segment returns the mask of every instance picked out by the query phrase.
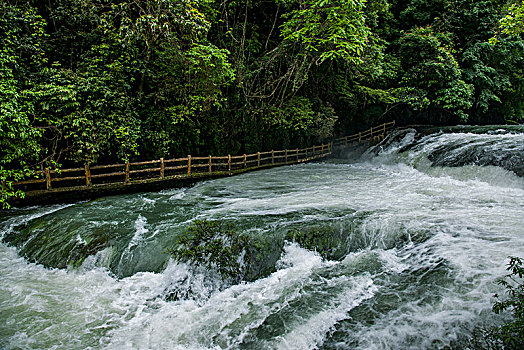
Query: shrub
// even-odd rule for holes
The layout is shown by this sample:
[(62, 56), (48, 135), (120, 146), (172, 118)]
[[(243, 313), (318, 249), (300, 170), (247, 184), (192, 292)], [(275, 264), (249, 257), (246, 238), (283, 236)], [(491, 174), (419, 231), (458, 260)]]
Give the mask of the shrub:
[[(511, 257), (507, 269), (510, 273), (498, 281), (498, 284), (504, 286), (506, 290), (507, 297), (499, 300), (495, 302), (492, 309), (495, 313), (499, 314), (507, 311), (511, 311), (513, 318), (498, 327), (491, 328), (488, 332), (488, 337), (502, 345), (506, 349), (524, 349), (524, 262), (521, 258), (515, 257)], [(495, 298), (500, 298), (496, 294)]]

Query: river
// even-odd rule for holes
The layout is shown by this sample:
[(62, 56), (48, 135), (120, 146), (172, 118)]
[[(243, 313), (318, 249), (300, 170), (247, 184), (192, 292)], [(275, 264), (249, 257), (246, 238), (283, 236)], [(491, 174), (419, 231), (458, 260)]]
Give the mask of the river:
[[(506, 273), (507, 256), (524, 256), (524, 128), (486, 128), (466, 128), (422, 134), (410, 129), (396, 131), (380, 144), (370, 149), (341, 152), (338, 157), (319, 162), (274, 168), (199, 183), (192, 187), (147, 193), (118, 195), (80, 203), (11, 209), (0, 214), (0, 348), (11, 349), (433, 349), (462, 347), (473, 329), (500, 321), (491, 310), (493, 295), (502, 291), (495, 281)], [(174, 261), (165, 250), (176, 248), (178, 239), (195, 220), (223, 221), (254, 246), (234, 257), (244, 271), (243, 279), (226, 278), (216, 270), (197, 263)]]

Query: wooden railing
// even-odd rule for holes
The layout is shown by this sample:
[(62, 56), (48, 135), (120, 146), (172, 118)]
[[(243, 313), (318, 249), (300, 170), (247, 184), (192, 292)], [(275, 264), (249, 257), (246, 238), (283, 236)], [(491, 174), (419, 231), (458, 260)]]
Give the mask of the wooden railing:
[(336, 139), (329, 143), (302, 149), (282, 150), (239, 155), (194, 157), (190, 155), (184, 158), (166, 159), (106, 165), (85, 165), (84, 167), (52, 170), (48, 168), (35, 172), (35, 178), (15, 183), (15, 188), (21, 189), (27, 193), (58, 190), (62, 191), (88, 189), (95, 187), (103, 187), (136, 184), (183, 178), (231, 175), (261, 168), (305, 162), (325, 157), (332, 153), (334, 147), (344, 146), (352, 143), (365, 142), (372, 140), (380, 140), (389, 131), (394, 128), (395, 122), (383, 124), (360, 133)]
[(388, 132), (392, 131), (395, 127), (395, 121), (385, 123), (378, 126), (372, 127), (365, 131), (339, 138), (333, 140), (333, 146), (336, 147), (346, 145), (353, 143), (357, 143), (373, 141), (379, 141), (383, 139)]

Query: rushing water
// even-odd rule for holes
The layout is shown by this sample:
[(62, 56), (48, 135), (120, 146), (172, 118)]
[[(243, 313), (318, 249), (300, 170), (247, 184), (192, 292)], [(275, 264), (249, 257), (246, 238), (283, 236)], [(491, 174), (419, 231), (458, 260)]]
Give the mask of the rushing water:
[[(513, 130), (469, 130), (421, 135), (412, 130), (399, 131), (374, 148), (361, 155), (348, 153), (324, 162), (282, 167), (199, 183), (191, 188), (109, 197), (82, 203), (14, 209), (0, 215), (0, 348), (117, 349), (407, 349), (461, 347), (471, 329), (497, 321), (490, 310), (494, 293), (501, 291), (495, 280), (504, 274), (508, 256), (524, 256), (524, 132)], [(260, 246), (252, 278), (234, 284), (216, 272), (195, 264), (174, 262), (164, 250), (176, 247), (178, 237), (196, 219), (221, 220), (233, 223), (235, 230)]]

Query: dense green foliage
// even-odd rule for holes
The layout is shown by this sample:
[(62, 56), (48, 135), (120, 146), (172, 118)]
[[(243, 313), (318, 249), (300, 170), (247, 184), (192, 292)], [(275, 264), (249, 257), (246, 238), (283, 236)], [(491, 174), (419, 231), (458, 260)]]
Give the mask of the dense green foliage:
[(500, 26), (504, 34), (519, 34), (524, 32), (524, 0), (520, 3), (514, 3), (510, 4), (509, 9), (508, 7), (507, 13), (500, 21)]
[(13, 190), (11, 183), (27, 176), (32, 169), (44, 166), (58, 167), (65, 164), (104, 163), (126, 160), (167, 158), (190, 154), (232, 154), (299, 146), (394, 119), (401, 123), (436, 124), (517, 122), (523, 119), (524, 45), (522, 38), (522, 3), (497, 0), (404, 0), (400, 1), (272, 0), (222, 1), (208, 0), (68, 0), (40, 1), (5, 0), (0, 3), (0, 145), (2, 149), (0, 160), (1, 203), (11, 196), (22, 195)]

